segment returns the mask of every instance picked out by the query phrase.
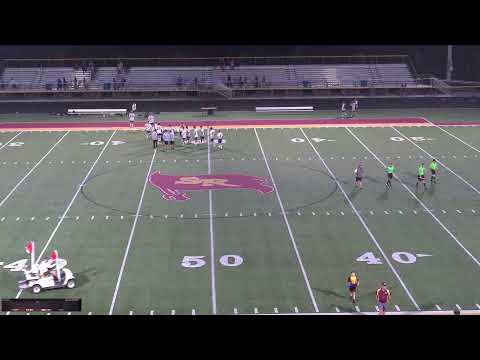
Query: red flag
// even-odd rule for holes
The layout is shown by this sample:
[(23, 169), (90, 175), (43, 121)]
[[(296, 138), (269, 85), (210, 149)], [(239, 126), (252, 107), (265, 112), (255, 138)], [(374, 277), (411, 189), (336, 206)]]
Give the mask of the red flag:
[(25, 248), (27, 253), (30, 254), (32, 254), (34, 247), (34, 242), (32, 241), (30, 241)]
[(54, 261), (58, 259), (58, 254), (57, 250), (53, 250), (51, 254), (51, 260), (53, 260)]

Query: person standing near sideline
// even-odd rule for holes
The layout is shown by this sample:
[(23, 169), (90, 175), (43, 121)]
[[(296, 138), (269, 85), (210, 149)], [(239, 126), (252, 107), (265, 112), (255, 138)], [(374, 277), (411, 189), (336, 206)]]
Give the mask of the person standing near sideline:
[(418, 187), (419, 183), (423, 183), (424, 187), (425, 190), (426, 188), (426, 181), (425, 179), (426, 169), (424, 165), (424, 163), (423, 163), (419, 166), (418, 171), (418, 176), (416, 185), (416, 189), (418, 189)]
[(355, 305), (356, 301), (356, 293), (358, 288), (359, 282), (359, 278), (356, 272), (352, 271), (350, 275), (348, 276), (347, 281), (347, 286), (350, 293), (350, 298)]
[(386, 187), (388, 188), (392, 188), (392, 184), (391, 181), (396, 170), (395, 165), (394, 167), (393, 163), (389, 163), (389, 164), (386, 169), (387, 176), (387, 180)]
[(342, 118), (346, 118), (347, 116), (346, 108), (346, 104), (345, 101), (342, 101), (341, 108), (341, 114)]
[(381, 286), (376, 292), (376, 298), (379, 309), (379, 315), (385, 315), (385, 311), (387, 310), (387, 305), (391, 300), (391, 293), (389, 289), (387, 287), (385, 282), (381, 282)]
[(135, 118), (135, 114), (134, 112), (130, 112), (129, 115), (129, 127), (132, 128), (134, 127)]

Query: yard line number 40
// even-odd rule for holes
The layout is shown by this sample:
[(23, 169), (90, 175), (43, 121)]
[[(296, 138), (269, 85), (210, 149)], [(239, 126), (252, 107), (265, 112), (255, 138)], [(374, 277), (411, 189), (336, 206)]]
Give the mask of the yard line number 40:
[[(206, 261), (204, 260), (205, 256), (184, 256), (181, 265), (186, 268), (198, 268), (202, 267), (206, 265)], [(229, 267), (235, 267), (241, 265), (243, 262), (243, 258), (238, 255), (224, 255), (219, 258), (219, 262), (224, 266)]]
[[(395, 252), (391, 254), (392, 259), (399, 263), (406, 264), (412, 264), (416, 262), (418, 258), (414, 254), (407, 252), (399, 251), (401, 252)], [(376, 257), (373, 252), (367, 252), (362, 255), (355, 260), (365, 262), (370, 265), (375, 265), (382, 264), (381, 259)]]

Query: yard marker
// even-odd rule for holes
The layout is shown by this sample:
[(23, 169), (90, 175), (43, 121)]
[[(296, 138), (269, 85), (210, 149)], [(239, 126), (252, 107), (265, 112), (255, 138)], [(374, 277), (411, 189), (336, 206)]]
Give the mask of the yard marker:
[(256, 158), (251, 159), (254, 161), (256, 161)]
[(399, 215), (400, 214), (403, 214), (402, 210), (398, 210)]
[(295, 313), (298, 313), (299, 312), (298, 307), (295, 306), (294, 309)]
[(149, 216), (150, 219), (153, 219), (153, 215), (151, 213)]
[(446, 214), (447, 212), (444, 210), (442, 210), (442, 213)]
[(122, 216), (121, 214), (120, 219), (123, 220), (124, 218), (123, 214)]
[[(480, 268), (480, 263), (460, 241), (433, 213), (433, 212), (429, 210), (427, 206), (410, 190), (408, 186), (404, 184), (398, 176), (394, 175), (395, 177), (402, 185), (417, 201), (435, 220), (452, 238)], [(348, 128), (346, 128), (354, 138), (368, 150), (377, 160), (379, 162), (385, 167), (385, 165), (366, 145)], [(403, 134), (399, 132), (393, 126), (392, 128), (394, 129), (401, 135), (403, 136)]]
[(55, 148), (65, 137), (65, 136), (69, 134), (70, 131), (67, 131), (48, 151), (28, 172), (27, 173), (15, 186), (5, 197), (0, 203), (1, 208), (4, 204), (18, 187), (22, 184), (29, 175), (35, 170), (37, 166), (41, 164), (41, 163)]
[(385, 210), (384, 212), (385, 214), (389, 214), (389, 212)]
[(2, 217), (0, 220), (2, 223), (5, 219), (5, 217)]
[(258, 314), (258, 308), (255, 307), (254, 309), (254, 313), (257, 314)]
[(68, 312), (67, 315), (71, 315), (71, 312)]
[(198, 218), (198, 214), (194, 214), (194, 218)]
[(166, 220), (168, 218), (168, 214), (165, 214), (164, 217)]
[(464, 155), (464, 158), (467, 158), (467, 155)]
[(340, 211), (341, 215), (345, 215), (343, 211)]
[(150, 315), (154, 315), (154, 310), (151, 310), (150, 313)]
[(171, 315), (175, 315), (175, 310), (171, 310)]
[(35, 217), (31, 217), (30, 220), (30, 221), (34, 221), (35, 219)]
[[(480, 190), (479, 190), (462, 177), (449, 168), (448, 166), (441, 162), (442, 161), (437, 160), (438, 163), (447, 170), (457, 177), (479, 195), (480, 195)], [(407, 140), (419, 149), (432, 158), (435, 158), (432, 155), (415, 143), (409, 139), (407, 137)], [(401, 135), (404, 136), (399, 130), (392, 126), (393, 131), (394, 130)]]
[(180, 218), (183, 218), (183, 214), (180, 214)]
[[(298, 250), (288, 219), (286, 215), (282, 200), (281, 200), (279, 192), (274, 179), (268, 162), (266, 158), (265, 153), (256, 129), (254, 127), (254, 131), (262, 154), (269, 174), (274, 188), (277, 199), (282, 211), (284, 220), (287, 227), (288, 232), (299, 264), (307, 287), (311, 300), (314, 306), (316, 312), (320, 312), (319, 311), (317, 304), (311, 288), (307, 274), (303, 265), (303, 262)], [(302, 131), (305, 137), (306, 136), (302, 129)], [(310, 142), (308, 138), (306, 139)]]
[(79, 215), (78, 217), (77, 215), (75, 220), (79, 220)]
[(86, 164), (86, 161), (84, 159), (83, 164)]
[(18, 163), (18, 161), (13, 162), (14, 165), (17, 165)]
[(92, 215), (90, 219), (90, 220), (94, 220), (94, 216)]
[(129, 315), (133, 315), (133, 311), (129, 311)]
[(372, 215), (374, 215), (374, 212), (370, 210), (369, 213)]
[(47, 222), (50, 218), (51, 217), (46, 217), (45, 219)]
[(301, 213), (299, 212), (296, 213), (298, 214), (296, 215), (301, 216)]
[(399, 306), (397, 305), (395, 305), (396, 312), (397, 310), (398, 312), (401, 311)]
[[(17, 137), (23, 133), (23, 131), (21, 131), (14, 136), (8, 141), (0, 147), (0, 151), (1, 150), (5, 147), (12, 141)], [(3, 163), (6, 164), (6, 162)]]
[[(370, 229), (365, 222), (363, 218), (358, 212), (354, 205), (344, 190), (343, 187), (335, 175), (328, 166), (311, 142), (308, 137), (307, 140), (314, 151), (322, 162), (332, 178), (334, 179), (345, 198), (350, 205), (352, 209), (363, 226), (369, 235), (371, 239), (375, 244), (394, 274), (397, 278), (411, 301), (414, 305), (417, 310), (420, 310), (420, 308), (413, 297), (398, 273), (393, 266), (388, 257), (383, 250), (373, 234)], [(353, 134), (348, 128), (344, 128), (348, 131), (353, 135)], [(300, 129), (302, 133), (306, 136), (304, 130)], [(374, 155), (370, 150), (369, 152)]]
[(461, 210), (457, 209), (456, 212), (460, 214), (462, 213)]
[(242, 217), (243, 215), (240, 211), (240, 215), (238, 216)]
[(18, 217), (17, 216), (16, 221), (19, 221), (20, 219), (20, 217)]
[(330, 215), (330, 212), (326, 211), (326, 214), (329, 215)]
[(255, 211), (253, 215), (256, 217), (257, 215), (257, 213)]
[(268, 216), (271, 216), (271, 214), (272, 213), (268, 212)]
[(235, 308), (233, 309), (234, 313), (234, 314), (238, 314), (238, 312), (237, 308)]
[(312, 215), (315, 216), (317, 214), (314, 212), (312, 212)]
[(195, 309), (192, 309), (192, 315), (196, 315)]
[(375, 308), (378, 313), (379, 311), (379, 309), (377, 305), (375, 305)]
[(476, 211), (473, 209), (471, 210), (473, 214), (476, 214)]
[(31, 163), (28, 161), (25, 163), (28, 165)]
[(457, 304), (455, 305), (457, 309), (461, 311), (462, 310), (460, 306)]
[(355, 306), (356, 311), (359, 312), (360, 312), (360, 308), (357, 306), (359, 305)]
[(480, 309), (480, 305), (479, 304), (475, 304), (478, 309)]
[(413, 212), (416, 216), (417, 215), (417, 211), (415, 210), (413, 210)]
[(135, 230), (139, 215), (146, 189), (149, 178), (156, 155), (157, 149), (155, 149), (153, 153), (149, 168), (146, 174), (145, 180), (141, 196), (138, 204), (134, 221), (132, 226), (124, 256), (122, 262), (117, 281), (110, 308), (109, 315), (112, 315), (115, 304), (116, 299), (118, 292), (124, 269)]
[[(212, 309), (213, 314), (217, 314), (216, 291), (215, 266), (215, 240), (213, 226), (213, 208), (212, 191), (210, 188), (208, 192), (209, 196), (209, 221), (210, 243), (210, 257), (211, 287)], [(212, 172), (211, 165), (210, 135), (207, 131), (207, 148), (208, 170), (208, 175), (211, 175)]]
[(338, 314), (340, 311), (340, 310), (337, 306), (335, 309)]
[(92, 315), (92, 312), (88, 312), (87, 316), (88, 315)]
[(274, 310), (274, 312), (278, 314), (279, 313), (278, 308), (275, 307)]

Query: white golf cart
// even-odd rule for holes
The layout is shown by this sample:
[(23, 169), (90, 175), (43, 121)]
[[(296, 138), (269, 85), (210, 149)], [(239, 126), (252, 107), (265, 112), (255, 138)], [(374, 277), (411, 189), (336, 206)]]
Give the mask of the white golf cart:
[(75, 278), (71, 270), (64, 267), (68, 264), (65, 259), (57, 259), (56, 261), (48, 260), (43, 260), (38, 264), (34, 264), (31, 269), (27, 269), (23, 270), (26, 279), (19, 282), (19, 289), (26, 289), (30, 288), (34, 294), (39, 294), (42, 290), (60, 288), (65, 288), (73, 289), (76, 285)]

